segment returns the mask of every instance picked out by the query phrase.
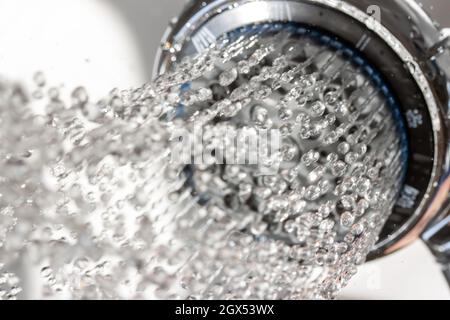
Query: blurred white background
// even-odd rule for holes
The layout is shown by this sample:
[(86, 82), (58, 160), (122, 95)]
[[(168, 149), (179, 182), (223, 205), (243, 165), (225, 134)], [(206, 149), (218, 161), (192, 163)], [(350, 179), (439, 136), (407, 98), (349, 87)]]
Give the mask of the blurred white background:
[[(50, 84), (58, 86), (63, 85), (69, 90), (77, 85), (84, 85), (94, 97), (101, 97), (115, 87), (126, 88), (142, 84), (151, 78), (154, 56), (161, 37), (170, 19), (180, 12), (186, 0), (37, 0), (0, 0), (0, 75), (22, 82), (30, 83), (34, 72), (40, 70), (44, 71)], [(412, 246), (391, 256), (365, 265), (351, 284), (342, 294), (342, 298), (365, 299), (450, 299), (450, 291), (436, 263), (423, 244), (418, 242)], [(420, 1), (443, 25), (450, 26), (450, 1), (446, 0)]]

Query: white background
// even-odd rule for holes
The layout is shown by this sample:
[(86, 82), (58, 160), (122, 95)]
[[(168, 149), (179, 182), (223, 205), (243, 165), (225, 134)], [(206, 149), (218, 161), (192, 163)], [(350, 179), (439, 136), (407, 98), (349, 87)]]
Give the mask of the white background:
[[(185, 0), (0, 0), (0, 75), (23, 82), (30, 82), (34, 71), (44, 70), (51, 85), (64, 86), (68, 89), (81, 85), (86, 86), (94, 97), (102, 97), (114, 87), (126, 88), (139, 85), (150, 79), (154, 56), (160, 38), (170, 18), (174, 16), (180, 11)], [(342, 298), (363, 299), (450, 299), (450, 292), (439, 268), (423, 244), (418, 242), (412, 246), (400, 252), (364, 266), (351, 284), (342, 294)], [(446, 0), (421, 1), (445, 25), (450, 25), (450, 17), (444, 20), (450, 9), (450, 1)]]

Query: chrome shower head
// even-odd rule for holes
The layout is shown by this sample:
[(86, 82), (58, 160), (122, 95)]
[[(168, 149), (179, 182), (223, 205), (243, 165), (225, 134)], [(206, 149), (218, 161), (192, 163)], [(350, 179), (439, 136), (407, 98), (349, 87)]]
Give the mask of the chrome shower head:
[(448, 87), (450, 56), (447, 50), (446, 32), (438, 27), (415, 1), (347, 0), (303, 0), (289, 1), (267, 0), (212, 0), (206, 1), (191, 1), (179, 18), (169, 28), (163, 40), (155, 66), (155, 73), (163, 73), (182, 58), (204, 51), (224, 36), (240, 35), (259, 26), (271, 24), (284, 28), (308, 29), (315, 36), (330, 43), (336, 50), (344, 52), (348, 50), (357, 53), (356, 62), (360, 62), (359, 71), (366, 71), (378, 84), (378, 88), (385, 92), (385, 98), (394, 108), (395, 122), (404, 138), (405, 159), (403, 166), (405, 177), (396, 204), (370, 257), (375, 258), (388, 254), (404, 246), (419, 237), (438, 212), (445, 198), (445, 176), (448, 171)]

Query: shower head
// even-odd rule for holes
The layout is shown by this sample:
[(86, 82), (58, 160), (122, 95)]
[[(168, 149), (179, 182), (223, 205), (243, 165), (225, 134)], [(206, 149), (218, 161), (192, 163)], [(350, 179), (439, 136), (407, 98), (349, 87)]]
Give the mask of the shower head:
[(394, 0), (389, 2), (378, 0), (233, 0), (209, 0), (205, 1), (191, 1), (179, 18), (173, 21), (164, 38), (155, 63), (155, 74), (162, 74), (184, 57), (202, 53), (223, 37), (248, 36), (259, 26), (271, 25), (281, 29), (307, 30), (313, 36), (326, 41), (337, 50), (353, 52), (360, 71), (370, 75), (385, 94), (386, 99), (394, 108), (395, 119), (404, 139), (404, 166), (405, 176), (398, 199), (379, 239), (369, 258), (375, 258), (394, 252), (419, 237), (436, 216), (447, 215), (440, 211), (448, 193), (444, 181), (449, 168), (448, 149), (448, 105), (449, 101), (448, 82), (450, 75), (450, 56), (446, 48), (447, 43), (446, 32), (438, 27), (414, 0)]

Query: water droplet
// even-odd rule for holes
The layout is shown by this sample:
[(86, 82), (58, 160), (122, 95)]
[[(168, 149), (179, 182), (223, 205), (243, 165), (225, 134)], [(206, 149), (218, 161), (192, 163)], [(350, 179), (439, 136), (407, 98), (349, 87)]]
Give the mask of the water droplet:
[(355, 220), (355, 217), (349, 212), (344, 212), (341, 216), (340, 220), (340, 224), (344, 227), (346, 228), (350, 228), (353, 224)]
[(238, 76), (238, 72), (236, 68), (232, 68), (232, 69), (224, 71), (219, 77), (219, 82), (221, 86), (228, 86), (232, 84), (237, 78)]
[(34, 74), (33, 79), (34, 83), (39, 87), (44, 87), (46, 84), (46, 78), (44, 73), (40, 71)]

